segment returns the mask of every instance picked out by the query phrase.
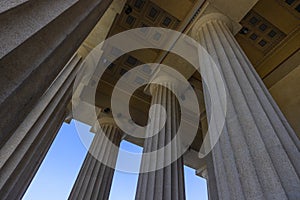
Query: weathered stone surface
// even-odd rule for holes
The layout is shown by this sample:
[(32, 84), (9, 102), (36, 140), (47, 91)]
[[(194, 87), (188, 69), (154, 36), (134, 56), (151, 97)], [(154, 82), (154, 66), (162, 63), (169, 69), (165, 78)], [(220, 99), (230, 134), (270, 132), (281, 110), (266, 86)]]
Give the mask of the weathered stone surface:
[(5, 12), (20, 5), (29, 1), (30, 0), (2, 0), (0, 3), (0, 15), (3, 12)]

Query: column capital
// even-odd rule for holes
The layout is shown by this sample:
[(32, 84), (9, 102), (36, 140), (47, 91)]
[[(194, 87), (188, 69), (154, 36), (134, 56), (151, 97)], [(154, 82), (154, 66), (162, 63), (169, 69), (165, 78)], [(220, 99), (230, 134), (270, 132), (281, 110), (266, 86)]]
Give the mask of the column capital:
[(110, 114), (102, 113), (102, 111), (98, 117), (98, 120), (95, 122), (90, 131), (96, 133), (97, 133), (100, 128), (99, 126), (105, 125), (109, 125), (115, 127), (119, 129), (119, 128), (116, 123), (111, 113)]
[(102, 125), (109, 124), (107, 125), (117, 126), (115, 121), (112, 116), (102, 116), (102, 117), (98, 119), (99, 124)]
[[(181, 81), (177, 71), (173, 70), (170, 68), (160, 67), (153, 77), (149, 83), (150, 83), (146, 89), (146, 93), (150, 91), (152, 95), (151, 106), (156, 105), (161, 105), (150, 112), (152, 117), (159, 120), (153, 120), (151, 126), (146, 129), (144, 145), (144, 150), (145, 154), (142, 157), (140, 172), (137, 187), (135, 200), (141, 199), (146, 200), (162, 199), (167, 200), (176, 199), (185, 200), (184, 178), (183, 167), (183, 161), (181, 149), (183, 143), (178, 136), (174, 137), (177, 133), (180, 122), (180, 108), (179, 101), (176, 100), (176, 96), (170, 92), (167, 88), (171, 89), (173, 93), (175, 88), (176, 92), (182, 87)], [(165, 119), (164, 126), (161, 127), (162, 122), (161, 118), (164, 109), (165, 113)], [(158, 129), (160, 133), (156, 133)], [(165, 149), (162, 152), (161, 149)]]
[(153, 94), (157, 88), (159, 84), (162, 85), (170, 84), (176, 88), (179, 86), (179, 80), (178, 80), (170, 75), (165, 74), (163, 75), (159, 75), (158, 77), (154, 78), (152, 82), (149, 87), (149, 91), (153, 96)]
[(108, 113), (102, 113), (108, 115), (102, 117), (95, 123), (96, 131), (100, 129), (99, 126), (103, 125), (107, 126), (103, 128), (103, 133), (95, 134), (87, 155), (82, 166), (72, 190), (68, 199), (70, 200), (81, 199), (99, 199), (108, 200), (114, 173), (118, 155), (120, 144), (122, 140), (122, 136), (120, 134), (120, 129), (114, 128), (115, 124), (113, 118), (109, 116), (110, 112), (106, 111)]
[(230, 31), (233, 32), (234, 26), (232, 20), (225, 15), (221, 13), (217, 12), (212, 12), (214, 13), (210, 13), (206, 14), (199, 18), (199, 19), (194, 25), (191, 32), (192, 37), (196, 38), (198, 31), (199, 30), (204, 27), (207, 23), (210, 23), (216, 21), (221, 21), (226, 24)]
[(180, 79), (180, 74), (177, 70), (173, 69), (169, 69), (169, 68), (162, 65), (152, 77), (145, 89), (144, 91), (145, 93), (153, 95), (153, 92), (157, 89), (158, 85), (160, 85), (164, 86), (171, 85), (175, 89), (179, 90), (182, 89), (184, 89), (180, 87), (184, 84), (180, 84), (183, 80)]

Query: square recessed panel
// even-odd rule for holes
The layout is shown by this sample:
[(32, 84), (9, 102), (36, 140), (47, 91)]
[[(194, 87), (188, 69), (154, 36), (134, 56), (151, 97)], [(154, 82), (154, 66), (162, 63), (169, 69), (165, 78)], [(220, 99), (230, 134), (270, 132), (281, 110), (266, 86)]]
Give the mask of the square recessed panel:
[(156, 8), (152, 7), (151, 8), (148, 14), (149, 18), (153, 20), (154, 21), (157, 17), (159, 13), (159, 12)]
[(127, 70), (122, 68), (121, 69), (119, 74), (122, 76), (127, 72)]
[(135, 22), (136, 18), (132, 17), (134, 16), (129, 15), (126, 19), (126, 23), (129, 25), (131, 25)]
[(146, 81), (140, 77), (136, 77), (135, 81), (133, 81), (137, 84), (141, 85)]
[(250, 23), (253, 25), (257, 24), (258, 20), (259, 21), (256, 17), (252, 17), (250, 20)]
[(137, 64), (137, 59), (131, 56), (128, 56), (127, 60), (126, 61), (128, 64), (133, 66)]
[(269, 27), (265, 24), (261, 24), (259, 27), (259, 29), (262, 31), (264, 31)]
[(136, 0), (134, 4), (134, 7), (138, 9), (141, 9), (143, 6), (145, 2), (145, 0)]
[(273, 30), (271, 30), (268, 34), (268, 36), (272, 38), (276, 36), (278, 34)]
[(108, 69), (112, 71), (114, 69), (115, 65), (116, 64), (112, 63), (110, 65), (109, 63)]
[(142, 67), (143, 72), (145, 72), (147, 74), (151, 74), (152, 71), (150, 67), (151, 66), (145, 65)]
[(117, 57), (119, 57), (122, 53), (123, 52), (119, 49), (115, 47), (112, 47), (111, 54)]
[(259, 37), (254, 33), (250, 35), (250, 39), (255, 40)]
[(145, 34), (148, 32), (149, 28), (146, 27), (150, 27), (149, 26), (143, 23), (142, 23), (140, 31)]
[(154, 8), (152, 7), (149, 14), (150, 17), (153, 18), (158, 14), (158, 11)]
[(261, 40), (259, 43), (260, 46), (263, 47), (268, 43), (264, 40)]
[(285, 0), (286, 3), (290, 5), (291, 5), (296, 1), (294, 0)]
[(156, 32), (153, 36), (153, 38), (155, 41), (159, 41), (161, 37), (161, 33)]
[[(242, 33), (241, 37), (251, 44), (254, 45), (257, 50), (261, 51), (264, 53), (266, 53), (280, 42), (285, 36), (285, 34), (274, 26), (273, 24), (257, 13), (255, 11), (251, 10), (240, 22), (243, 27), (248, 27), (249, 29), (248, 34), (247, 31), (243, 31), (239, 32)], [(295, 7), (296, 2), (295, 4), (294, 2), (292, 7)], [(285, 4), (285, 1), (282, 1), (283, 4)], [(289, 6), (285, 5), (283, 5), (287, 7)]]
[(172, 20), (170, 19), (172, 18), (166, 17), (165, 18), (162, 23), (164, 26), (168, 27), (170, 24)]
[(300, 3), (295, 9), (296, 11), (300, 13)]

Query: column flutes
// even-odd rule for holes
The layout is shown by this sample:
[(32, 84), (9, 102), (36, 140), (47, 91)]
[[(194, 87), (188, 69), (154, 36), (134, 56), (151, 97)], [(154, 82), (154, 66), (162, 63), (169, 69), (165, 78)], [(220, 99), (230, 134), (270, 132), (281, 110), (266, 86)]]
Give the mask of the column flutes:
[[(231, 26), (230, 20), (223, 15), (218, 13), (211, 13), (201, 18), (195, 25), (192, 32), (192, 36), (206, 49), (218, 67), (223, 77), (223, 81), (216, 79), (209, 60), (200, 54), (200, 64), (202, 76), (206, 76), (207, 84), (214, 88), (218, 89), (220, 82), (224, 83), (227, 93), (227, 109), (225, 126), (218, 142), (215, 146), (211, 154), (211, 161), (214, 167), (210, 167), (208, 175), (215, 184), (216, 189), (219, 199), (273, 199), (295, 199), (300, 199), (300, 154), (299, 150), (300, 144), (298, 139), (269, 93), (250, 62), (247, 58), (238, 44), (230, 30)], [(206, 100), (210, 98), (208, 93), (204, 88), (204, 94)], [(208, 102), (206, 102), (207, 110), (211, 110)]]
[(122, 139), (122, 135), (121, 131), (117, 126), (112, 118), (113, 117), (102, 117), (99, 122), (102, 129), (104, 133), (96, 133), (88, 153), (82, 166), (76, 181), (70, 194), (69, 199), (83, 200), (84, 199), (95, 199), (107, 200), (109, 197), (112, 181), (115, 169), (112, 167), (116, 164), (118, 153), (118, 148)]
[[(160, 119), (162, 116), (162, 107), (158, 106), (153, 111), (151, 120), (154, 120), (153, 127), (148, 127), (146, 134), (149, 137), (144, 140), (144, 153), (153, 152), (167, 145), (176, 134), (179, 124), (180, 108), (176, 97), (171, 90), (163, 86), (169, 84), (169, 88), (176, 90), (176, 85), (170, 76), (169, 81), (161, 83), (164, 85), (158, 85), (150, 86), (150, 90), (152, 97), (151, 105), (158, 104), (164, 107), (166, 112), (166, 122), (164, 127), (156, 134), (160, 123), (163, 123)], [(136, 196), (136, 200), (185, 200), (184, 176), (183, 161), (182, 156), (177, 159), (177, 160), (161, 169), (154, 171), (144, 173), (140, 173), (138, 181)], [(180, 144), (175, 144), (171, 149), (171, 151), (164, 151), (163, 155), (159, 153), (149, 157), (142, 158), (142, 162), (141, 167), (143, 172), (147, 171), (147, 167), (150, 165), (154, 165), (158, 166), (157, 162), (161, 162), (165, 163), (173, 157), (179, 152)]]

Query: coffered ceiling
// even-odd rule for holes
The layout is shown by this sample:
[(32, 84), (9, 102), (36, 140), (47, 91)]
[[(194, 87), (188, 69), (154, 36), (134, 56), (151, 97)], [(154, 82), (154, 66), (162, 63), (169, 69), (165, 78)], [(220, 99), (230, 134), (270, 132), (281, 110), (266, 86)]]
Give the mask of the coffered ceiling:
[[(221, 0), (209, 0), (208, 2), (218, 10), (226, 14), (242, 28), (235, 36), (238, 42), (244, 50), (246, 54), (274, 96), (280, 107), (284, 108), (285, 114), (290, 117), (289, 120), (300, 134), (300, 128), (296, 124), (295, 116), (300, 118), (300, 93), (295, 95), (295, 91), (299, 91), (299, 86), (295, 85), (297, 81), (294, 74), (289, 73), (299, 72), (299, 59), (300, 35), (299, 31), (300, 5), (300, 0), (262, 0), (240, 1), (241, 5), (236, 7), (232, 7), (236, 0), (225, 1)], [(94, 47), (103, 40), (123, 31), (135, 28), (141, 28), (139, 36), (133, 39), (142, 42), (147, 42), (155, 44), (164, 43), (169, 39), (164, 32), (156, 31), (149, 31), (142, 27), (161, 27), (186, 32), (192, 24), (191, 20), (196, 19), (198, 14), (207, 8), (201, 7), (204, 1), (190, 0), (122, 0), (114, 0), (123, 7), (109, 16), (109, 23), (100, 24), (92, 33), (93, 37), (88, 38), (84, 44), (88, 44), (89, 48)], [(99, 82), (96, 97), (96, 105), (100, 108), (110, 107), (110, 99), (115, 84), (126, 72), (130, 83), (133, 87), (137, 84), (143, 83), (153, 75), (154, 71), (149, 66), (145, 65), (141, 70), (136, 73), (127, 73), (129, 71), (135, 67), (147, 63), (158, 63), (162, 62), (184, 73), (189, 71), (188, 65), (181, 57), (181, 60), (166, 52), (156, 49), (146, 49), (127, 53), (117, 59), (114, 59), (120, 55), (122, 50), (115, 46), (104, 45), (100, 61), (110, 65)], [(151, 98), (150, 96), (144, 93), (144, 87), (140, 87), (133, 95), (130, 102), (130, 110), (133, 121), (141, 125), (145, 125), (147, 121)], [(197, 73), (194, 74), (189, 72), (190, 81), (199, 96), (198, 97), (201, 102), (200, 110), (204, 111), (204, 104), (202, 98), (201, 76)], [(297, 100), (288, 102), (289, 106), (283, 105), (286, 101), (279, 95), (285, 87), (290, 87), (290, 91), (285, 91), (284, 95)], [(201, 145), (202, 138), (201, 129), (191, 147), (197, 151)], [(143, 144), (143, 140), (133, 138), (129, 136), (127, 140), (139, 145)], [(101, 34), (101, 39), (97, 39), (97, 33), (100, 29), (107, 34)], [(294, 112), (289, 108), (298, 109), (299, 114), (288, 114)], [(293, 86), (287, 85), (293, 83)]]

